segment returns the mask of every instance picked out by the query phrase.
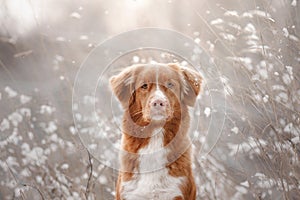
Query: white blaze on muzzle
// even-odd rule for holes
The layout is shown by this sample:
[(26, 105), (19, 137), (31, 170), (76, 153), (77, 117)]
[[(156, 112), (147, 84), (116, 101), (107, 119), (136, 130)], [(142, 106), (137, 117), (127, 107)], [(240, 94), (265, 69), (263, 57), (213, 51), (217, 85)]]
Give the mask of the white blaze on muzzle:
[(167, 98), (163, 92), (161, 90), (159, 86), (158, 75), (159, 77), (158, 67), (156, 67), (156, 89), (153, 94), (150, 98), (150, 104), (151, 118), (155, 120), (161, 120), (166, 118), (167, 116), (166, 110), (167, 110), (168, 103), (169, 103)]

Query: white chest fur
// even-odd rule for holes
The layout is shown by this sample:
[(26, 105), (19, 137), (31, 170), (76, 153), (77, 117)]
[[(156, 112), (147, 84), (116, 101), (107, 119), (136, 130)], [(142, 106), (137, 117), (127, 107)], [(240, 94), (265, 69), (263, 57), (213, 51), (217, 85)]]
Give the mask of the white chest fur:
[(126, 182), (122, 182), (122, 191), (121, 195), (124, 199), (129, 200), (138, 200), (142, 199), (149, 200), (156, 199), (165, 200), (169, 200), (182, 195), (180, 188), (180, 186), (185, 179), (182, 177), (174, 177), (169, 175), (168, 170), (165, 166), (167, 163), (167, 149), (163, 147), (163, 134), (158, 131), (151, 138), (149, 144), (143, 148), (139, 150), (140, 157), (139, 160), (139, 173), (134, 174), (133, 179)]

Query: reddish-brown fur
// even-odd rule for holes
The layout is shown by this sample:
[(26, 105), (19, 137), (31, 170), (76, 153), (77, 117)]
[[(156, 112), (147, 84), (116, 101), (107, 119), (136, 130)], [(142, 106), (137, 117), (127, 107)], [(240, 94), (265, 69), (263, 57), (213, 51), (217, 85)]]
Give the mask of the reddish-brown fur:
[[(160, 75), (159, 78), (159, 83), (164, 83), (171, 80), (174, 81), (172, 91), (168, 87), (161, 86), (161, 88), (170, 101), (171, 116), (165, 121), (161, 123), (152, 123), (151, 119), (147, 118), (147, 100), (153, 91), (154, 84), (153, 75), (150, 69), (154, 70), (153, 66), (144, 65), (132, 66), (124, 70), (118, 75), (111, 78), (110, 82), (115, 95), (116, 95), (122, 104), (124, 109), (123, 125), (122, 148), (126, 151), (132, 153), (137, 153), (142, 148), (148, 145), (152, 131), (159, 127), (163, 127), (165, 131), (164, 138), (164, 146), (172, 149), (167, 156), (168, 160), (174, 161), (165, 166), (168, 170), (169, 175), (176, 177), (186, 177), (187, 179), (180, 187), (185, 200), (194, 200), (196, 197), (196, 188), (192, 172), (191, 163), (191, 157), (190, 140), (187, 133), (189, 127), (190, 119), (188, 112), (188, 106), (193, 106), (199, 93), (202, 79), (198, 72), (186, 68), (182, 68), (176, 64), (163, 64), (158, 66)], [(126, 154), (121, 157), (121, 168), (118, 179), (116, 189), (116, 200), (122, 200), (120, 193), (122, 190), (121, 183), (132, 179), (134, 171), (139, 168), (138, 154)], [(148, 82), (149, 87), (146, 91), (140, 87), (144, 82)], [(177, 200), (183, 199), (179, 196), (173, 199)]]

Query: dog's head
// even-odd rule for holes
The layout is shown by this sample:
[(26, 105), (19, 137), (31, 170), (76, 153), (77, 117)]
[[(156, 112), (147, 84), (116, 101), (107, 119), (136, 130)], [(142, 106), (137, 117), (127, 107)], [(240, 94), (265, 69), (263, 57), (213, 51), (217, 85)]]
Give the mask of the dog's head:
[(142, 64), (129, 67), (125, 69), (118, 75), (111, 77), (110, 82), (113, 92), (122, 104), (123, 108), (129, 111), (131, 117), (134, 122), (140, 124), (152, 122), (169, 121), (176, 117), (180, 117), (183, 106), (194, 106), (196, 98), (200, 91), (202, 78), (201, 75), (197, 72), (188, 68), (182, 67), (176, 64)]

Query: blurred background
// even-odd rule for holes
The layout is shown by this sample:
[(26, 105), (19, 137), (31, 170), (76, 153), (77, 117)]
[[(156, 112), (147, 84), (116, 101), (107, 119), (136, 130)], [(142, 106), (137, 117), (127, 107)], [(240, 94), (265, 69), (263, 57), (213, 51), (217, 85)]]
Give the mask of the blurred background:
[[(99, 1), (69, 0), (62, 1), (16, 0), (1, 0), (0, 6), (0, 199), (114, 199), (114, 189), (117, 172), (98, 161), (87, 150), (80, 140), (73, 120), (72, 103), (72, 93), (76, 74), (91, 51), (100, 43), (123, 32), (146, 27), (155, 27), (175, 30), (193, 39), (211, 58), (217, 66), (216, 79), (221, 80), (225, 90), (219, 91), (226, 96), (226, 110), (219, 115), (225, 116), (224, 124), (220, 134), (204, 135), (208, 121), (212, 127), (218, 122), (210, 121), (212, 114), (219, 112), (209, 102), (211, 95), (209, 88), (205, 88), (195, 112), (201, 122), (194, 133), (201, 136), (193, 142), (195, 162), (193, 166), (198, 189), (197, 199), (299, 199), (300, 195), (300, 65), (300, 3), (296, 0), (209, 0), (129, 0)], [(148, 51), (128, 54), (119, 63), (123, 67), (139, 62), (146, 62), (163, 54)], [(119, 135), (110, 135), (115, 133), (104, 119), (97, 119), (101, 124), (102, 132), (118, 140)], [(183, 61), (166, 52), (163, 61)], [(108, 97), (109, 88), (98, 94), (99, 100)], [(204, 154), (201, 148), (207, 144), (211, 147)], [(88, 120), (76, 115), (79, 120)], [(91, 102), (86, 97), (86, 103)]]

